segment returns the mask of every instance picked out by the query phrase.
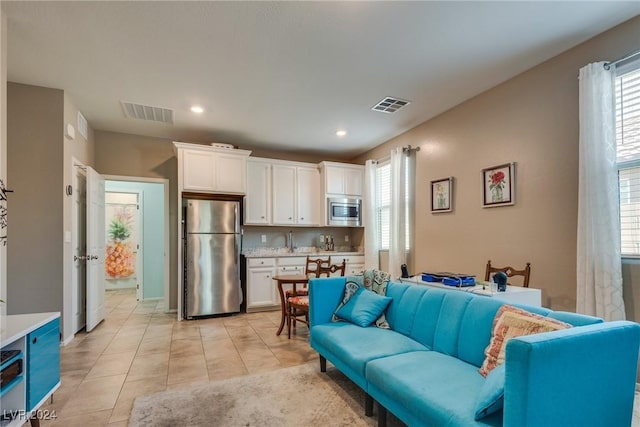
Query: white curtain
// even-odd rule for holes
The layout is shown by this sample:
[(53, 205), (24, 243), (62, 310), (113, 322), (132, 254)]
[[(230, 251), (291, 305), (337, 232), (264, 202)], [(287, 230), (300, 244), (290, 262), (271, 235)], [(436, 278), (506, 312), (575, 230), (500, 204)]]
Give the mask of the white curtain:
[(373, 160), (367, 160), (365, 164), (364, 199), (363, 214), (363, 218), (365, 246), (364, 250), (365, 254), (365, 269), (379, 269), (379, 252), (378, 243), (379, 239), (377, 221), (377, 193), (376, 176), (377, 162)]
[(401, 265), (406, 263), (406, 186), (405, 182), (406, 170), (406, 157), (403, 147), (399, 147), (392, 150), (390, 159), (391, 175), (391, 196), (390, 219), (390, 235), (389, 262), (388, 271), (392, 279), (397, 279), (401, 274)]
[(618, 183), (616, 161), (614, 71), (604, 69), (603, 62), (586, 65), (579, 72), (579, 190), (577, 248), (577, 311), (610, 320), (618, 320), (626, 318), (622, 295), (621, 252), (619, 212)]

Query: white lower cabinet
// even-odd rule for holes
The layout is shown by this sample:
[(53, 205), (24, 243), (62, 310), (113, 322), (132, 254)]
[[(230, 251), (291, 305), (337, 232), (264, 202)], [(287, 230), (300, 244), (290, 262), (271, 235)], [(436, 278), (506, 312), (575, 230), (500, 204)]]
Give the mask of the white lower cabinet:
[(341, 262), (343, 258), (346, 262), (346, 266), (345, 275), (356, 275), (361, 274), (364, 268), (364, 256), (360, 255), (349, 255), (345, 256), (341, 256), (337, 262)]
[[(304, 275), (306, 266), (306, 256), (285, 256), (269, 258), (247, 258), (247, 272), (246, 276), (247, 282), (246, 286), (247, 292), (247, 312), (274, 310), (280, 309), (280, 298), (277, 288), (277, 283), (273, 280), (273, 276), (294, 275)], [(331, 254), (332, 264), (340, 264), (344, 258), (346, 262), (345, 276), (361, 274), (364, 264), (364, 255), (349, 255)], [(327, 258), (328, 254), (313, 254), (310, 258)], [(283, 291), (291, 289), (291, 285), (283, 285)]]
[(273, 279), (276, 269), (276, 262), (275, 258), (249, 258), (247, 264), (247, 311), (259, 311), (260, 309), (271, 308), (280, 304), (275, 282)]

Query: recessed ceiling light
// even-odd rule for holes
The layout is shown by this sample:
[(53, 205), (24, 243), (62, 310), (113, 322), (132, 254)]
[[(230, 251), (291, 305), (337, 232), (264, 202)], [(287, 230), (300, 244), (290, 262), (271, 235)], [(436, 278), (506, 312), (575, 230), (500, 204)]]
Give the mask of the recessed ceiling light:
[(338, 130), (337, 129), (336, 134), (338, 137), (342, 137), (346, 136), (347, 132), (346, 130)]
[(204, 112), (204, 109), (202, 107), (198, 106), (192, 106), (190, 109), (192, 112), (197, 113), (199, 114)]

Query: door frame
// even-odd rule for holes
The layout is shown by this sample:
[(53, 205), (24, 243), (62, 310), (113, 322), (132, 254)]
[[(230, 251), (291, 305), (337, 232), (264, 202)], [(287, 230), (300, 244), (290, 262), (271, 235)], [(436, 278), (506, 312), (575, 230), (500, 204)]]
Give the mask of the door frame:
[[(78, 190), (78, 179), (81, 174), (86, 179), (86, 166), (76, 159), (72, 157), (72, 166), (71, 205), (72, 207), (71, 212), (72, 224), (70, 232), (71, 247), (69, 259), (72, 264), (71, 273), (71, 306), (69, 313), (71, 316), (70, 323), (72, 326), (72, 333), (64, 342), (65, 345), (72, 339), (76, 333), (86, 325), (86, 308), (82, 307), (84, 323), (81, 325), (76, 324), (76, 310), (80, 309), (81, 302), (77, 300), (79, 284), (79, 279), (73, 258), (75, 249), (79, 237), (77, 233), (78, 225), (78, 215), (76, 207), (79, 195)], [(86, 299), (86, 288), (84, 294)], [(65, 314), (68, 312), (65, 309)]]
[(169, 226), (170, 222), (169, 213), (169, 179), (161, 178), (138, 177), (134, 176), (108, 175), (103, 175), (104, 179), (110, 181), (132, 182), (149, 183), (156, 183), (163, 184), (164, 192), (163, 198), (164, 208), (164, 223), (163, 225), (164, 231), (164, 311), (169, 313), (170, 309), (170, 230)]
[[(107, 190), (105, 187), (105, 193), (115, 193), (136, 194), (137, 201), (136, 220), (136, 224), (139, 228), (138, 232), (138, 240), (137, 244), (135, 269), (136, 273), (136, 297), (138, 301), (143, 300), (144, 278), (144, 264), (143, 260), (144, 254), (144, 227), (140, 226), (143, 224), (143, 209), (144, 203), (143, 190), (138, 189), (126, 188), (114, 190)], [(105, 182), (113, 181), (109, 179), (105, 179)], [(105, 201), (105, 211), (107, 204)]]

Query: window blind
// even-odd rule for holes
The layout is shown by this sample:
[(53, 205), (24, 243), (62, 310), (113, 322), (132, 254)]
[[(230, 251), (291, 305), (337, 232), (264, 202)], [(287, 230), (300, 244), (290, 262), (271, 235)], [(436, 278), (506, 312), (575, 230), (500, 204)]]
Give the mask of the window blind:
[(391, 193), (391, 173), (390, 162), (379, 163), (376, 171), (377, 185), (377, 218), (379, 242), (378, 243), (379, 248), (383, 250), (388, 250), (390, 243), (390, 215)]
[(616, 128), (617, 158), (619, 177), (620, 220), (621, 230), (621, 251), (624, 256), (640, 256), (640, 61), (636, 61), (632, 67), (628, 67), (617, 75), (615, 83), (616, 97)]

